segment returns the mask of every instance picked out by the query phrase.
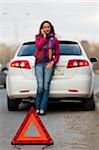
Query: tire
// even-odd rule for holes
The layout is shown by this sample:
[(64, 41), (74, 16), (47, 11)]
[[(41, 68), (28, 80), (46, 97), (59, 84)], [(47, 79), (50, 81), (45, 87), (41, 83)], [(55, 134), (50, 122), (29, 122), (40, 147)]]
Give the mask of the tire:
[(6, 84), (4, 84), (4, 88), (6, 88)]
[(83, 110), (95, 110), (94, 95), (92, 94), (91, 98), (87, 99), (83, 101), (82, 100)]
[(14, 111), (18, 110), (19, 102), (19, 100), (14, 100), (10, 99), (7, 95), (7, 106), (9, 111)]

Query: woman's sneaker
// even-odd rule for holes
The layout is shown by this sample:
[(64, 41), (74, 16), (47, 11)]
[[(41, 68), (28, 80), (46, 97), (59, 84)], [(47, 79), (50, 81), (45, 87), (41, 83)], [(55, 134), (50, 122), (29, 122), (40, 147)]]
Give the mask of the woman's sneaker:
[(40, 113), (39, 109), (37, 109), (36, 112), (38, 115)]
[(45, 112), (42, 108), (40, 111), (40, 115), (45, 115)]

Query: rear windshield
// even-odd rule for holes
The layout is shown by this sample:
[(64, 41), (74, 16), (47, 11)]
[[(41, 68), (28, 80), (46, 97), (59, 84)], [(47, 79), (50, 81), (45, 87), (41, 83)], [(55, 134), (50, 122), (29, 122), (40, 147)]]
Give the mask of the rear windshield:
[(36, 49), (36, 45), (34, 44), (30, 44), (32, 45), (29, 44), (27, 45), (22, 45), (22, 46), (18, 54), (18, 56), (33, 56)]
[(60, 54), (63, 55), (81, 55), (81, 51), (79, 45), (77, 44), (69, 44), (65, 43), (67, 44), (60, 44)]
[[(63, 44), (60, 43), (60, 55), (81, 55), (81, 51), (79, 45), (76, 43), (75, 43), (69, 44), (71, 43), (67, 44), (69, 43)], [(35, 44), (25, 44), (24, 46), (23, 44), (18, 54), (18, 56), (33, 56), (36, 49), (36, 48)]]

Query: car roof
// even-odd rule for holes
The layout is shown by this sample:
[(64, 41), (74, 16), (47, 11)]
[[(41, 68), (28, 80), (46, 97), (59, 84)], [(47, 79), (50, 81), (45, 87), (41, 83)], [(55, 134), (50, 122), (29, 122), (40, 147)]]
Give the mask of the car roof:
[[(59, 43), (66, 44), (78, 44), (78, 41), (68, 40), (59, 40), (58, 39)], [(23, 43), (23, 45), (28, 45), (35, 44), (35, 41), (31, 41)]]

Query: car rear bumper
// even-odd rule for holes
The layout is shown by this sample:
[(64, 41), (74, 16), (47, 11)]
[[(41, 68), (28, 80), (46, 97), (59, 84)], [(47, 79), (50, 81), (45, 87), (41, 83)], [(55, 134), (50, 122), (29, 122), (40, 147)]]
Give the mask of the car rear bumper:
[[(53, 79), (51, 82), (50, 93), (49, 97), (57, 98), (66, 97), (86, 97), (86, 98), (91, 96), (94, 88), (94, 78), (87, 76), (83, 77), (83, 79), (80, 75), (79, 78), (65, 79), (60, 79), (62, 80), (57, 79)], [(37, 85), (35, 77), (34, 80), (27, 80), (22, 77), (8, 77), (8, 75), (6, 80), (7, 88), (7, 95), (11, 98), (22, 98), (35, 97), (36, 93)]]

